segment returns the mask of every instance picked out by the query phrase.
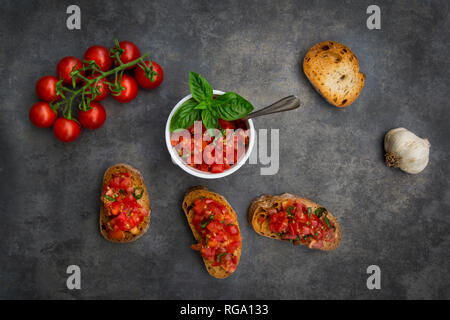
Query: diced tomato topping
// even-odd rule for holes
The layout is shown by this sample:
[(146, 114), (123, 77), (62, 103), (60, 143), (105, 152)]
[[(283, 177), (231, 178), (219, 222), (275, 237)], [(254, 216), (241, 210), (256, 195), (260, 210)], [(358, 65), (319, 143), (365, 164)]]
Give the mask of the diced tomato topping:
[[(304, 204), (297, 200), (287, 200), (281, 203), (281, 210), (271, 209), (268, 212), (269, 227), (272, 232), (278, 234), (282, 239), (294, 241), (292, 243), (300, 243), (311, 244), (315, 247), (323, 245), (322, 241), (333, 241), (335, 237), (334, 235), (335, 227), (328, 218), (326, 209), (322, 208), (315, 209), (307, 208)], [(261, 222), (266, 220), (263, 216)]]
[(199, 198), (195, 200), (193, 209), (194, 213), (192, 220), (193, 225), (197, 231), (202, 237), (198, 244), (191, 247), (195, 250), (199, 250), (204, 258), (210, 260), (214, 266), (221, 266), (228, 272), (232, 272), (236, 269), (237, 259), (235, 255), (237, 254), (236, 250), (241, 246), (241, 239), (239, 231), (235, 221), (226, 206), (212, 199)]
[(132, 184), (129, 172), (114, 175), (109, 182), (103, 189), (102, 199), (110, 219), (104, 224), (109, 233), (110, 237), (114, 239), (121, 239), (125, 237), (125, 233), (138, 226), (144, 221), (144, 217), (148, 215), (148, 213), (138, 202), (136, 198), (135, 189)]
[[(224, 130), (237, 130), (231, 133), (226, 131), (222, 137), (211, 137), (202, 123), (202, 138), (194, 137), (194, 124), (187, 129), (192, 137), (187, 139), (177, 133), (173, 133), (171, 137), (171, 144), (182, 159), (191, 166), (201, 171), (217, 174), (229, 169), (239, 160), (237, 150), (245, 150), (249, 143), (248, 130), (247, 126), (244, 121), (240, 120), (232, 121), (227, 121), (219, 119), (220, 128)], [(232, 152), (227, 159), (227, 144), (231, 147)], [(195, 163), (195, 155), (199, 155), (202, 163)], [(216, 152), (218, 157), (216, 158)]]

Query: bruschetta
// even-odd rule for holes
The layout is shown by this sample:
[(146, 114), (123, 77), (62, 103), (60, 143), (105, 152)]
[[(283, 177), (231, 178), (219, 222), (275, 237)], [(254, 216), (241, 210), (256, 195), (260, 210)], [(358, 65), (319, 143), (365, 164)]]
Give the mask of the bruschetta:
[(191, 248), (200, 252), (207, 270), (211, 276), (222, 279), (227, 277), (234, 273), (239, 263), (242, 247), (242, 240), (236, 213), (224, 197), (216, 193), (210, 191), (205, 187), (197, 186), (189, 189), (186, 194), (183, 201), (182, 206), (188, 222), (197, 243), (191, 246)]
[(126, 164), (117, 164), (107, 169), (104, 175), (101, 194), (100, 219), (100, 230), (105, 239), (115, 242), (122, 243), (130, 242), (134, 241), (140, 237), (148, 230), (150, 222), (150, 201), (144, 180), (140, 172), (136, 169)]
[(304, 245), (310, 248), (328, 251), (336, 249), (340, 243), (341, 235), (341, 229), (336, 219), (328, 210), (308, 199), (286, 193), (278, 196), (263, 195), (253, 201), (249, 207), (248, 216), (249, 222), (257, 233), (263, 236), (284, 241), (290, 242), (295, 245)]

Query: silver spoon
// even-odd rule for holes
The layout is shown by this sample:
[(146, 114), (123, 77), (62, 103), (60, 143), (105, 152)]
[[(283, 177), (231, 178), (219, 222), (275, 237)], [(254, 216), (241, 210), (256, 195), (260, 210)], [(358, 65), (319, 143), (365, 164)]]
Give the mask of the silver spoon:
[(301, 105), (300, 101), (296, 96), (292, 95), (290, 95), (264, 108), (251, 113), (242, 119), (249, 119), (265, 115), (276, 113), (293, 110), (300, 107)]

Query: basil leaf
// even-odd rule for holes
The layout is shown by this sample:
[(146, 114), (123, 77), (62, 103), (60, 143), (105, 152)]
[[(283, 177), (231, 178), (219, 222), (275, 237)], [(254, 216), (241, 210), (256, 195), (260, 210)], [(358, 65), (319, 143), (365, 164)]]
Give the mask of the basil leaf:
[(250, 102), (249, 102), (239, 95), (233, 92), (228, 92), (216, 98), (213, 103), (216, 108), (219, 117), (227, 121), (232, 121), (240, 119), (248, 115), (253, 109), (253, 107)]
[(189, 80), (190, 90), (192, 95), (195, 100), (199, 102), (209, 100), (211, 100), (213, 96), (213, 90), (211, 86), (205, 78), (204, 78), (200, 75), (194, 72), (190, 72), (189, 75)]
[(203, 101), (201, 102), (193, 109), (198, 110), (203, 110), (208, 108), (208, 104), (207, 101)]
[(115, 198), (111, 197), (107, 195), (103, 196), (108, 200), (111, 201), (115, 201)]
[(314, 211), (315, 215), (319, 218), (321, 217), (323, 213), (327, 211), (325, 208), (321, 207), (319, 208), (318, 208)]
[(204, 125), (207, 129), (214, 129), (218, 127), (218, 119), (210, 110), (206, 109), (201, 111), (201, 115), (202, 121)]
[(172, 132), (178, 129), (185, 129), (189, 127), (197, 120), (201, 119), (201, 110), (194, 110), (198, 103), (194, 100), (191, 99), (184, 102), (180, 108), (176, 111), (171, 120), (170, 127), (170, 131)]

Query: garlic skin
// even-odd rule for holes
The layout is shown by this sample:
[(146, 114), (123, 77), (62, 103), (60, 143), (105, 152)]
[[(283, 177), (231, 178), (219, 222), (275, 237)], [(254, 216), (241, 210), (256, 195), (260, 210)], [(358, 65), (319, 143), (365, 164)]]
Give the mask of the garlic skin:
[(391, 129), (385, 136), (384, 141), (386, 164), (390, 167), (398, 167), (402, 170), (411, 174), (415, 174), (419, 173), (428, 165), (430, 145), (429, 140), (420, 138), (410, 131), (404, 128)]

